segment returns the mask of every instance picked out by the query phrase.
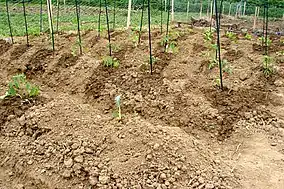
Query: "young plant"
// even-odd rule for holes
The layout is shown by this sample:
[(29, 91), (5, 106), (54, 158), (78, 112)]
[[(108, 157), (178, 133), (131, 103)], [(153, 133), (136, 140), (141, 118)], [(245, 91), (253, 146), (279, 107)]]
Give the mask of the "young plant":
[[(267, 45), (268, 47), (271, 46), (272, 42), (272, 41), (268, 36), (267, 41), (266, 47)], [(261, 36), (263, 37), (259, 37), (260, 44), (261, 43), (265, 43), (266, 40), (265, 37)]]
[(265, 76), (265, 77), (269, 77), (273, 74), (275, 73), (274, 62), (272, 58), (272, 57), (265, 55), (263, 60), (262, 69)]
[(119, 67), (119, 61), (114, 58), (110, 56), (107, 56), (103, 57), (103, 65), (106, 67), (111, 67), (115, 68)]
[(230, 39), (232, 41), (236, 41), (237, 39), (237, 35), (235, 33), (231, 32), (226, 32), (226, 37)]
[[(113, 43), (111, 45), (112, 51), (116, 53), (120, 51), (121, 51), (121, 49), (120, 45)], [(110, 44), (109, 45), (108, 43), (107, 48), (109, 48)]]
[(212, 42), (213, 38), (213, 31), (207, 30), (203, 33), (204, 39), (206, 42)]
[(114, 113), (113, 114), (114, 117), (118, 117), (120, 121), (122, 117), (121, 110), (121, 99), (120, 95), (118, 96), (116, 96), (115, 99), (116, 109)]
[[(232, 74), (232, 67), (230, 66), (228, 61), (224, 59), (224, 60), (221, 61), (221, 64), (223, 73)], [(211, 70), (216, 67), (219, 67), (219, 63), (214, 57), (214, 59), (210, 61), (208, 68)]]
[(252, 35), (251, 35), (248, 33), (245, 34), (245, 39), (250, 40), (252, 39)]
[(1, 96), (0, 99), (4, 99), (8, 98), (19, 97), (23, 99), (26, 99), (35, 97), (39, 95), (39, 87), (30, 83), (26, 80), (26, 76), (24, 74), (20, 74), (12, 77), (12, 81), (8, 83), (8, 89), (5, 94), (6, 95)]
[(83, 45), (82, 41), (80, 45), (80, 43), (79, 40), (75, 40), (77, 41), (71, 46), (71, 53), (73, 56), (77, 56), (78, 52), (78, 50), (80, 46), (81, 44), (83, 46)]

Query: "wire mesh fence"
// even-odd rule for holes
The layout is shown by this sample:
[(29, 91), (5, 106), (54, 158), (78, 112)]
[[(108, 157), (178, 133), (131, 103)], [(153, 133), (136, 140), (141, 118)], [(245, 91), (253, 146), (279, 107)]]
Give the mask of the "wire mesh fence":
[[(9, 19), (11, 23), (11, 29), (14, 36), (22, 36), (26, 34), (25, 21), (23, 9), (23, 3), (25, 4), (27, 25), (29, 34), (32, 35), (38, 35), (42, 32), (49, 32), (50, 28), (48, 16), (47, 0), (0, 0), (0, 37), (5, 37), (10, 36)], [(106, 29), (106, 25), (105, 6), (107, 6), (109, 15), (109, 23), (111, 29), (123, 28), (127, 27), (128, 7), (129, 0), (82, 0), (78, 0), (80, 24), (82, 30), (102, 30)], [(180, 22), (188, 22), (191, 17), (198, 18), (208, 18), (213, 5), (212, 0), (205, 1), (189, 0), (176, 0), (173, 5), (172, 0), (151, 0), (151, 24), (157, 26), (161, 24), (165, 24), (167, 19), (167, 5), (170, 4), (171, 19)], [(77, 22), (75, 0), (53, 0), (51, 11), (54, 32), (71, 31), (77, 31)], [(222, 9), (223, 14), (231, 16), (254, 16), (256, 10), (254, 5), (224, 2)], [(143, 0), (133, 0), (131, 6), (131, 27), (139, 28), (142, 11)], [(282, 18), (284, 13), (283, 8), (273, 7), (269, 7), (269, 13), (271, 17), (278, 18)], [(145, 8), (145, 15), (143, 19), (143, 25), (147, 26), (147, 13)], [(259, 15), (262, 15), (263, 9), (259, 8)]]

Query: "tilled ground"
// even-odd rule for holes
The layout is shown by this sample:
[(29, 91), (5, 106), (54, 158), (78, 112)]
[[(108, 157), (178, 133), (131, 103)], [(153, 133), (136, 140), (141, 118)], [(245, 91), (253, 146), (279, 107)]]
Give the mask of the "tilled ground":
[[(41, 87), (41, 95), (37, 99), (26, 101), (19, 99), (1, 102), (0, 139), (0, 188), (149, 188), (196, 188), (201, 189), (240, 188), (263, 188), (280, 189), (284, 183), (284, 148), (283, 144), (284, 130), (284, 103), (283, 55), (271, 54), (277, 63), (277, 74), (268, 79), (264, 77), (261, 68), (262, 55), (253, 48), (257, 39), (249, 40), (240, 39), (236, 42), (232, 42), (226, 38), (222, 40), (223, 55), (229, 61), (233, 71), (232, 75), (224, 74), (225, 89), (222, 91), (216, 87), (217, 68), (209, 70), (208, 46), (203, 42), (202, 29), (173, 28), (172, 31), (179, 34), (176, 39), (178, 50), (176, 54), (164, 53), (160, 44), (162, 37), (158, 31), (154, 31), (153, 49), (155, 60), (153, 74), (149, 72), (147, 34), (143, 34), (141, 44), (137, 46), (133, 40), (133, 33), (119, 31), (112, 33), (114, 55), (120, 62), (119, 68), (104, 68), (101, 59), (108, 53), (106, 36), (98, 39), (95, 32), (85, 33), (83, 39), (83, 56), (73, 49), (77, 36), (63, 34), (56, 37), (56, 52), (51, 52), (47, 35), (32, 40), (30, 48), (18, 43), (12, 46), (0, 41), (1, 49), (5, 49), (0, 57), (1, 79), (0, 87), (4, 89), (13, 74), (24, 72), (30, 80)], [(121, 95), (123, 120), (114, 119), (112, 115), (115, 109), (114, 97)], [(279, 52), (284, 46), (278, 45), (275, 51)], [(278, 44), (278, 37), (272, 44)]]

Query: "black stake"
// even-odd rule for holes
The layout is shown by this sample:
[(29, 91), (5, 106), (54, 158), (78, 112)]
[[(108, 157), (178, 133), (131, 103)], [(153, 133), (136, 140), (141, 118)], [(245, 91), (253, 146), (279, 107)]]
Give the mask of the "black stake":
[(46, 0), (48, 1), (47, 5), (48, 4), (49, 13), (50, 21), (50, 26), (51, 28), (50, 27), (51, 31), (52, 44), (53, 52), (55, 50), (54, 37), (54, 36), (53, 21), (51, 11), (51, 0)]
[(98, 37), (100, 37), (101, 23), (100, 25), (101, 21), (101, 7), (102, 5), (101, 0), (99, 2), (100, 9), (99, 7), (99, 12), (98, 25)]
[(10, 19), (9, 9), (8, 0), (6, 0), (6, 9), (8, 22), (10, 33), (11, 41), (13, 45), (14, 43), (13, 37), (11, 24)]
[(115, 29), (116, 21), (116, 0), (114, 0), (114, 9), (113, 22), (113, 29)]
[(161, 26), (160, 31), (162, 35), (163, 29), (163, 0), (161, 0), (161, 5), (160, 3), (161, 8), (160, 6), (161, 12), (161, 21), (160, 19), (161, 24), (160, 22)]
[(43, 22), (42, 17), (43, 13), (42, 15), (43, 5), (43, 0), (41, 0), (40, 5), (40, 34), (42, 32), (43, 28)]
[(109, 22), (108, 11), (107, 4), (107, 0), (105, 0), (105, 4), (106, 16), (107, 26), (108, 32), (108, 36), (109, 46), (108, 44), (109, 48), (109, 55), (112, 56), (111, 44), (110, 31)]
[(78, 33), (79, 45), (80, 54), (82, 54), (82, 46), (81, 41), (80, 26), (80, 15), (79, 17), (80, 12), (79, 8), (80, 4), (79, 4), (78, 0), (75, 0), (76, 8), (77, 22), (77, 29)]
[(170, 13), (170, 0), (168, 0), (167, 13), (167, 21), (166, 34), (166, 38), (164, 50), (166, 51), (167, 45), (169, 34), (169, 27)]
[[(211, 11), (210, 24), (210, 33), (212, 30), (212, 21), (214, 13), (214, 8), (212, 4)], [(214, 0), (213, 1), (212, 3), (214, 4)]]
[(143, 22), (144, 8), (145, 0), (143, 0), (142, 3), (142, 8), (141, 12), (142, 10), (141, 16), (140, 27), (138, 40), (138, 44), (140, 44), (141, 38), (141, 34), (142, 30)]
[(265, 55), (268, 55), (268, 25), (269, 19), (268, 21), (268, 16), (269, 10), (268, 12), (269, 7), (269, 3), (268, 0), (266, 0), (266, 27), (265, 31), (266, 29), (265, 36), (265, 45), (266, 43), (265, 48)]
[(26, 34), (27, 46), (29, 46), (29, 41), (28, 32), (28, 28), (26, 16), (25, 1), (26, 0), (23, 0), (22, 3), (23, 3), (23, 7), (24, 17), (25, 24)]
[(59, 0), (57, 0), (57, 16), (56, 29), (56, 30), (58, 34), (59, 26)]
[(217, 0), (213, 0), (215, 1), (215, 11), (216, 21), (217, 37), (217, 41), (218, 53), (219, 63), (220, 79), (220, 86), (223, 91), (223, 86), (222, 71), (221, 53), (219, 52), (221, 51), (220, 44), (220, 26), (219, 22), (220, 22), (218, 15)]
[(152, 76), (152, 51), (151, 36), (151, 16), (150, 12), (151, 14), (150, 0), (148, 0), (148, 26), (149, 30), (148, 28), (149, 32), (149, 44), (150, 62), (151, 74)]

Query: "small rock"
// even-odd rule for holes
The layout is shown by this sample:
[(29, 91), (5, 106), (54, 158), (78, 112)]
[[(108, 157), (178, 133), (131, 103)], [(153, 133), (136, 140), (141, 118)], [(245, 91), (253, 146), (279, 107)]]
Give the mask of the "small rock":
[(205, 186), (205, 189), (213, 189), (214, 187), (214, 185), (209, 183), (208, 182)]
[(88, 154), (92, 154), (93, 152), (94, 151), (90, 148), (86, 148), (85, 152)]
[(18, 117), (18, 121), (21, 126), (23, 126), (25, 123), (25, 116), (23, 114), (19, 119)]
[(75, 143), (70, 147), (74, 150), (80, 147), (80, 144), (79, 143)]
[(201, 185), (202, 184), (205, 182), (203, 177), (199, 177), (198, 181)]
[(66, 178), (70, 178), (71, 176), (72, 171), (70, 170), (65, 170), (62, 174), (63, 177)]
[(241, 81), (244, 81), (249, 78), (249, 75), (246, 73), (242, 73), (239, 77)]
[(271, 146), (277, 146), (277, 143), (271, 143)]
[(99, 176), (99, 182), (104, 185), (109, 183), (110, 179), (110, 177), (108, 176)]
[(28, 165), (32, 165), (33, 164), (33, 160), (29, 160), (27, 163)]
[(161, 173), (160, 178), (163, 180), (165, 180), (167, 177), (165, 173)]
[(283, 85), (283, 81), (279, 80), (276, 80), (274, 83), (274, 85), (278, 87), (282, 87)]
[(152, 159), (152, 155), (150, 154), (149, 153), (146, 157), (146, 160), (150, 161)]
[(74, 159), (75, 162), (82, 163), (84, 162), (84, 160), (83, 156), (79, 155), (81, 156), (76, 156)]
[(18, 184), (16, 187), (16, 189), (24, 189), (25, 188), (23, 184)]
[(89, 179), (89, 183), (93, 186), (97, 185), (98, 183), (98, 178), (96, 177), (90, 176)]
[(154, 150), (157, 150), (158, 149), (160, 145), (156, 143), (153, 147)]
[(73, 164), (73, 160), (74, 159), (70, 158), (66, 160), (64, 160), (64, 164), (67, 168), (71, 168)]
[(165, 185), (168, 186), (170, 185), (170, 182), (169, 181), (165, 181)]

